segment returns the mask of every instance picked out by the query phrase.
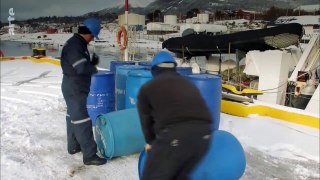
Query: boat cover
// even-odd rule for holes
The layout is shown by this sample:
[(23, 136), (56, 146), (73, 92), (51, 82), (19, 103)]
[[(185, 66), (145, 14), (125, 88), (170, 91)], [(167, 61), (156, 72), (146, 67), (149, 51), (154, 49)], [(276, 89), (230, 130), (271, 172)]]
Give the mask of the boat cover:
[(303, 28), (301, 24), (295, 23), (291, 23), (270, 28), (255, 30), (244, 31), (230, 34), (219, 35), (195, 34), (191, 34), (181, 37), (177, 37), (171, 38), (163, 42), (162, 47), (167, 49), (172, 52), (191, 58), (193, 56), (208, 56), (212, 54), (229, 53), (229, 46), (230, 48), (230, 53), (235, 53), (236, 50), (247, 52), (253, 50), (259, 50), (261, 51), (278, 49), (287, 47), (291, 45), (298, 45), (299, 41), (303, 34)]

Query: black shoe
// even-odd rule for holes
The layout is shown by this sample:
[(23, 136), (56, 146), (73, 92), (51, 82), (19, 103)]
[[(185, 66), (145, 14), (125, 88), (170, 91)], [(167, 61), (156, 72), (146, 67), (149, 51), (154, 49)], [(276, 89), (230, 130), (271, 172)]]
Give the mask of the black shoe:
[(68, 149), (68, 153), (72, 155), (77, 153), (80, 152), (81, 152), (81, 148), (75, 148), (77, 149), (69, 150)]
[(84, 160), (84, 164), (87, 165), (98, 165), (96, 166), (102, 165), (108, 162), (107, 161), (107, 160), (103, 158), (98, 157), (100, 156), (94, 155), (93, 157), (88, 159), (89, 160)]

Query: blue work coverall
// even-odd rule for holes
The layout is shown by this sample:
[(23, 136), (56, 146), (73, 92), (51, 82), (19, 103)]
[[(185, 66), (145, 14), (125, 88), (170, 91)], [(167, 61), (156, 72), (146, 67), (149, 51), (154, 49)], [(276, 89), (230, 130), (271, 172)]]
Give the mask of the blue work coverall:
[(87, 99), (88, 94), (90, 90), (91, 78), (92, 74), (96, 73), (97, 71), (96, 67), (91, 64), (90, 56), (89, 52), (87, 48), (87, 41), (83, 37), (78, 34), (74, 34), (66, 43), (62, 50), (61, 59), (61, 66), (63, 71), (62, 90), (63, 95), (67, 106), (67, 113), (66, 117), (67, 127), (67, 137), (68, 151), (71, 152), (77, 149), (81, 149), (83, 156), (84, 161), (95, 155), (97, 151), (97, 146), (94, 140), (93, 135), (91, 121), (89, 117), (88, 112), (86, 107)]

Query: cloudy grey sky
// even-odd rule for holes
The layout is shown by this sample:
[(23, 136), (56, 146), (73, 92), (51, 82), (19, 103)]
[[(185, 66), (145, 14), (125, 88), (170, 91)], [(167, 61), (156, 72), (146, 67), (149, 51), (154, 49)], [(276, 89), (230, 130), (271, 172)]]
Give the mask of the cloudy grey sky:
[(9, 8), (13, 8), (15, 14), (14, 17), (16, 20), (20, 20), (39, 17), (42, 16), (75, 16), (84, 14), (88, 12), (96, 11), (101, 10), (108, 7), (113, 7), (113, 6), (122, 2), (124, 5), (124, 0), (1, 0), (1, 21), (6, 23), (9, 16)]

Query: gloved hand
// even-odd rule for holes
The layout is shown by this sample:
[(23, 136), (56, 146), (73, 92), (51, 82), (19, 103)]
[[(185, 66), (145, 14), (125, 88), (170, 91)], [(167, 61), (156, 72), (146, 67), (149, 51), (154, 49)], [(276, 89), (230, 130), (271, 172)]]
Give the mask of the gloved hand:
[(93, 65), (97, 65), (99, 62), (99, 56), (95, 53), (93, 53), (91, 60), (91, 64)]

